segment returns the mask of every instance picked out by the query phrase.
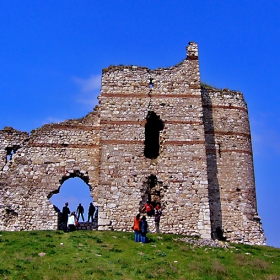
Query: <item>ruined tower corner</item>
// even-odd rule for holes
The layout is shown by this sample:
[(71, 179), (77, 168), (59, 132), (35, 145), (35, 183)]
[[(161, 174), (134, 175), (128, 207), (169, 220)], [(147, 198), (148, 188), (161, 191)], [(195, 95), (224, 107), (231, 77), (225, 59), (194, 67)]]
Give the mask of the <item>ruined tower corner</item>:
[(189, 60), (197, 60), (198, 58), (198, 44), (194, 42), (189, 42), (188, 46), (186, 48), (187, 53), (186, 51), (187, 58)]

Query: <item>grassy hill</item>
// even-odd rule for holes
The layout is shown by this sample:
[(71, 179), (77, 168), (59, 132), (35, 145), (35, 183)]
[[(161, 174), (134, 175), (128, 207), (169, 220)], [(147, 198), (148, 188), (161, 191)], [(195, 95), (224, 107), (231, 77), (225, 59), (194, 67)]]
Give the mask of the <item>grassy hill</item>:
[(132, 233), (105, 231), (78, 231), (67, 233), (60, 231), (32, 231), (30, 232), (0, 232), (0, 279), (60, 279), (161, 279), (253, 279), (264, 279), (271, 280), (280, 279), (280, 249), (264, 246), (254, 246), (230, 244), (229, 248), (202, 247), (177, 240), (183, 236), (165, 234), (165, 235), (148, 234), (149, 243), (143, 244), (134, 242)]

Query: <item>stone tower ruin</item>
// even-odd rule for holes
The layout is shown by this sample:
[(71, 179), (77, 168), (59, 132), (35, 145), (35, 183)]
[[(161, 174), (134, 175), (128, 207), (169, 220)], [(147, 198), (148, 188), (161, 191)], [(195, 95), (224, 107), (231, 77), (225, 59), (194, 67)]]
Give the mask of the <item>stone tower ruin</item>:
[(265, 238), (257, 211), (251, 138), (247, 106), (241, 92), (217, 89), (201, 84), (200, 77), (197, 43), (188, 44), (186, 60), (169, 68), (159, 68), (154, 70), (137, 66), (111, 66), (102, 71), (102, 85), (98, 104), (91, 113), (81, 119), (69, 120), (62, 123), (48, 124), (31, 132), (30, 135), (6, 126), (0, 133), (0, 153), (1, 157), (0, 170), (0, 230), (37, 230), (58, 229), (59, 212), (49, 200), (52, 195), (58, 192), (63, 182), (69, 178), (80, 177), (89, 187), (91, 194), (99, 208), (98, 229), (103, 230), (129, 231), (134, 217), (148, 200), (161, 203), (164, 215), (161, 220), (161, 232), (183, 234), (250, 244), (265, 244)]

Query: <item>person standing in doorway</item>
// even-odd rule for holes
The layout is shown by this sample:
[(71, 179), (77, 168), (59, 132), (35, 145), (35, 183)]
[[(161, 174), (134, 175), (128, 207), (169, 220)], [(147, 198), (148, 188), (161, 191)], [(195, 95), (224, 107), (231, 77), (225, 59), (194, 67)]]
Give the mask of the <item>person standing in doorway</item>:
[(84, 207), (80, 204), (82, 203), (80, 203), (77, 208), (77, 212), (76, 210), (77, 216), (77, 217), (78, 222), (81, 215), (83, 222), (84, 220)]
[(151, 201), (148, 200), (147, 202), (143, 207), (141, 211), (145, 211), (147, 214), (147, 216), (153, 216), (154, 212), (153, 206), (151, 202)]
[(155, 225), (156, 233), (160, 233), (159, 227), (160, 221), (160, 219), (162, 212), (160, 204), (158, 203), (156, 206), (154, 216)]
[(88, 211), (88, 221), (89, 223), (91, 218), (91, 222), (93, 222), (94, 216), (95, 208), (93, 204), (94, 203), (90, 203), (90, 205)]
[(66, 202), (65, 205), (62, 210), (62, 216), (63, 228), (65, 232), (67, 229), (68, 216), (70, 213), (70, 211), (68, 207), (68, 202)]
[(67, 230), (72, 231), (76, 230), (76, 226), (78, 226), (78, 223), (76, 217), (75, 212), (72, 212), (70, 216), (68, 217)]

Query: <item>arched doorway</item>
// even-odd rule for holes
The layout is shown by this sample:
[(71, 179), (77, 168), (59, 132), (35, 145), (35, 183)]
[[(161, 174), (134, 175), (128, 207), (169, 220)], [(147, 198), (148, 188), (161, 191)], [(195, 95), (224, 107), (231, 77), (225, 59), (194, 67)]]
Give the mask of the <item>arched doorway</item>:
[[(57, 194), (53, 194), (50, 198), (50, 202), (56, 207), (58, 211), (62, 212), (62, 209), (67, 201), (70, 212), (76, 212), (79, 204), (81, 204), (84, 208), (84, 221), (86, 222), (88, 219), (88, 211), (90, 203), (94, 203), (94, 199), (90, 195), (90, 186), (86, 183), (79, 177), (70, 177), (63, 182)], [(80, 222), (83, 222), (82, 218), (80, 218)], [(96, 215), (97, 213), (97, 206), (96, 208)]]

